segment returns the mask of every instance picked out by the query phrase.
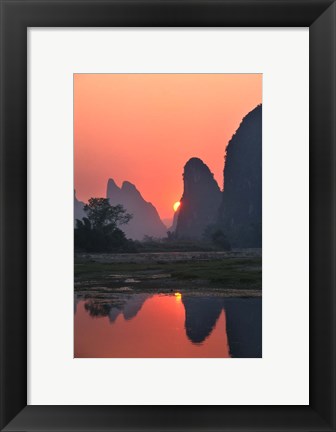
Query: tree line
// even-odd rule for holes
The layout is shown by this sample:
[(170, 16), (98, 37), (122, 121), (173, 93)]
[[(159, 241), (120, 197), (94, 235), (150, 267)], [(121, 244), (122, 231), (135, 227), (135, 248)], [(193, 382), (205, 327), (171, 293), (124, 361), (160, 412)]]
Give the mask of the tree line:
[(201, 240), (192, 240), (176, 238), (175, 234), (168, 232), (166, 238), (160, 239), (155, 239), (146, 235), (142, 242), (132, 240), (127, 238), (121, 227), (129, 223), (133, 216), (120, 204), (113, 206), (110, 203), (108, 198), (90, 198), (88, 202), (83, 208), (86, 215), (82, 220), (76, 219), (74, 234), (74, 240), (75, 250), (89, 252), (136, 252), (184, 250), (186, 251), (195, 250), (230, 250), (230, 245), (227, 238), (217, 226), (213, 225), (209, 225), (204, 232)]
[(76, 223), (74, 235), (74, 239), (75, 249), (84, 250), (90, 252), (130, 252), (135, 250), (134, 242), (126, 237), (125, 233), (119, 227), (126, 224), (131, 220), (133, 216), (125, 210), (122, 205), (112, 206), (107, 198), (90, 198), (87, 204), (83, 208), (86, 215), (82, 220), (76, 219)]

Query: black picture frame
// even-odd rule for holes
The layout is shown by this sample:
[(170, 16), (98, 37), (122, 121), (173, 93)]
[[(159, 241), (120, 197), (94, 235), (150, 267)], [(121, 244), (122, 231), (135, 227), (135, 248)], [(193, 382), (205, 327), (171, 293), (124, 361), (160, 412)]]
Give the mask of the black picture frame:
[[(139, 430), (176, 431), (198, 430), (217, 431), (249, 431), (335, 431), (335, 158), (336, 5), (334, 0), (168, 0), (164, 1), (124, 0), (0, 0), (1, 10), (1, 180), (0, 184), (1, 240), (1, 291), (1, 365), (0, 428), (4, 431), (135, 431)], [(310, 121), (310, 374), (310, 406), (187, 406), (165, 406), (27, 406), (27, 136), (27, 27), (62, 27), (164, 26), (171, 27), (309, 27)]]

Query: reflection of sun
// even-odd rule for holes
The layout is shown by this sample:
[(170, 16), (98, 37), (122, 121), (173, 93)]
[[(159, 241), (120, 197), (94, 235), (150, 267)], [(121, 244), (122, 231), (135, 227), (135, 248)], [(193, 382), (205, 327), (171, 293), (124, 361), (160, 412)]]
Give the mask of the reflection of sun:
[(174, 203), (173, 207), (175, 212), (176, 212), (178, 208), (179, 208), (181, 203), (179, 202), (181, 201), (178, 201)]
[(181, 301), (182, 295), (181, 293), (177, 292), (175, 292), (175, 297), (176, 301)]

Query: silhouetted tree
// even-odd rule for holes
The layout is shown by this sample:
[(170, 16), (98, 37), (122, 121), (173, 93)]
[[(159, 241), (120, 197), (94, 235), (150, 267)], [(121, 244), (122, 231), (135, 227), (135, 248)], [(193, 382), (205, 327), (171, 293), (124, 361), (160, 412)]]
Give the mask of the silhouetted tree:
[(80, 220), (76, 219), (76, 227), (74, 235), (75, 249), (82, 249), (89, 252), (101, 252), (116, 251), (120, 252), (127, 251), (137, 251), (133, 241), (127, 239), (124, 232), (118, 226), (128, 223), (132, 216), (121, 205), (111, 206), (108, 199), (102, 198), (90, 198), (89, 202), (84, 207), (87, 216)]
[(115, 206), (111, 206), (108, 198), (90, 198), (88, 202), (84, 207), (84, 209), (91, 224), (94, 229), (101, 229), (104, 227), (109, 226), (112, 231), (119, 225), (127, 224), (133, 216), (131, 214), (127, 213), (123, 206), (119, 204)]

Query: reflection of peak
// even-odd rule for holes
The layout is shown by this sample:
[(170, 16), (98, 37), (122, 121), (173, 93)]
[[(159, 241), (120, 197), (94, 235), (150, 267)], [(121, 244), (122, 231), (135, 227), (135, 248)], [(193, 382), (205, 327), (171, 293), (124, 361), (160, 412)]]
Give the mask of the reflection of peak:
[(190, 341), (194, 343), (201, 343), (210, 335), (214, 328), (222, 310), (224, 310), (226, 318), (226, 329), (230, 353), (231, 357), (240, 358), (258, 358), (262, 356), (262, 303), (260, 298), (238, 298), (206, 297), (196, 297), (183, 295), (182, 299), (185, 310), (185, 326), (186, 334)]
[(109, 319), (111, 323), (114, 323), (116, 319), (121, 312), (123, 315), (125, 320), (129, 320), (135, 317), (142, 307), (145, 302), (151, 295), (143, 293), (141, 294), (134, 294), (129, 297), (127, 296), (125, 301), (120, 305), (120, 298), (117, 306), (112, 306), (109, 312)]
[[(75, 293), (75, 305), (83, 301), (85, 310), (93, 317), (107, 317), (112, 326), (116, 325), (115, 334), (125, 325), (124, 320), (130, 320), (136, 317), (130, 341), (142, 338), (147, 341), (151, 341), (151, 345), (159, 345), (160, 353), (166, 352), (182, 354), (184, 348), (188, 348), (188, 354), (190, 344), (202, 344), (208, 336), (212, 339), (205, 342), (205, 349), (207, 343), (223, 344), (226, 353), (228, 348), (231, 357), (242, 358), (257, 358), (262, 356), (262, 298), (227, 298), (219, 296), (182, 294), (182, 304), (170, 296), (145, 293), (113, 293), (102, 296), (98, 294), (97, 298), (87, 299), (87, 290), (82, 293)], [(175, 320), (184, 319), (183, 314), (176, 315), (171, 307), (185, 308), (185, 325), (186, 339), (180, 346), (166, 337), (173, 333), (178, 336), (184, 329), (179, 325), (174, 329)], [(149, 298), (161, 298), (159, 302), (148, 302), (147, 307), (142, 307)], [(100, 339), (106, 349), (106, 331)], [(173, 352), (166, 351), (172, 346), (171, 341), (174, 345)], [(140, 353), (147, 357), (148, 352), (144, 350)], [(146, 330), (142, 327), (145, 322)], [(167, 303), (160, 301), (167, 299)], [(213, 337), (209, 335), (215, 331)], [(207, 351), (208, 355), (212, 351)]]
[[(122, 297), (118, 298), (119, 304), (116, 306), (112, 305), (108, 315), (111, 323), (115, 321), (122, 312), (125, 320), (129, 320), (135, 317), (142, 307), (145, 302), (152, 295), (148, 294), (134, 294), (130, 297)], [(126, 298), (126, 302), (125, 300), (121, 305), (120, 303), (120, 298)]]
[(210, 335), (218, 319), (223, 306), (221, 297), (195, 297), (183, 295), (182, 299), (185, 310), (185, 326), (187, 337), (194, 343), (201, 343)]
[(113, 323), (114, 323), (117, 318), (121, 312), (121, 309), (116, 307), (111, 307), (108, 314), (110, 322)]
[(261, 298), (227, 298), (222, 300), (226, 314), (226, 327), (230, 352), (230, 356), (237, 358), (258, 358), (262, 357), (262, 340), (261, 336), (262, 332), (262, 303)]
[(141, 294), (134, 294), (125, 305), (123, 309), (123, 313), (125, 320), (129, 320), (135, 317), (142, 307), (145, 302), (152, 295), (143, 293)]
[(124, 317), (124, 319), (129, 320), (135, 317), (140, 310), (144, 303), (152, 295), (143, 293), (129, 295), (125, 294), (121, 295), (113, 295), (111, 299), (107, 299), (103, 301), (100, 299), (89, 299), (85, 304), (85, 309), (89, 312), (92, 317), (101, 317), (108, 316), (111, 323), (114, 323), (118, 316), (122, 313)]

